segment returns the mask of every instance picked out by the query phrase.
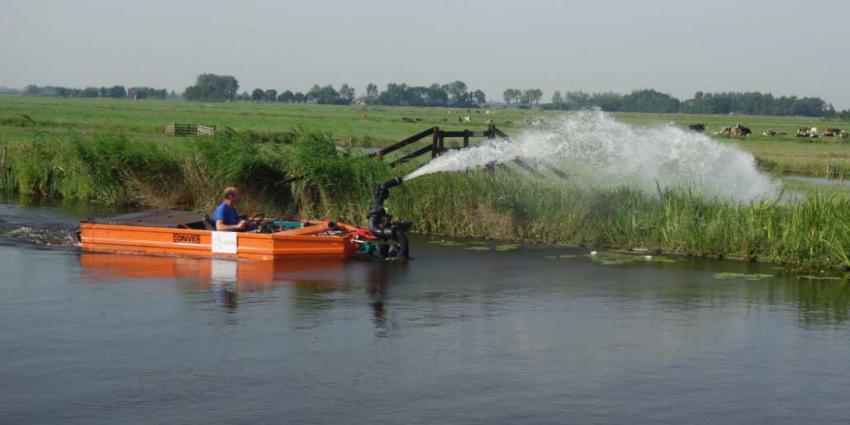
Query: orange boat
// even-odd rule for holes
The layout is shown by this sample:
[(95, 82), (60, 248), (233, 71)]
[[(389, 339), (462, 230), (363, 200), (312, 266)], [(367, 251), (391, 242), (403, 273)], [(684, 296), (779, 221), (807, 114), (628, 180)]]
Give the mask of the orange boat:
[(353, 256), (366, 241), (358, 236), (358, 228), (347, 224), (325, 221), (297, 222), (296, 228), (277, 227), (272, 232), (223, 232), (210, 230), (201, 213), (173, 211), (150, 211), (102, 219), (83, 221), (80, 226), (80, 241), (82, 250), (118, 253), (136, 253), (160, 255), (177, 255), (203, 257), (241, 258), (255, 260), (272, 260), (293, 256), (314, 256), (343, 258)]
[(217, 231), (209, 217), (199, 212), (169, 211), (149, 211), (99, 219), (92, 219), (81, 222), (79, 234), (81, 248), (85, 251), (234, 258), (257, 260), (274, 260), (287, 257), (308, 257), (347, 258), (355, 255), (372, 256), (384, 259), (409, 257), (407, 233), (411, 223), (394, 221), (383, 205), (389, 194), (389, 189), (402, 183), (402, 178), (396, 177), (378, 185), (368, 219), (368, 230), (339, 222), (322, 221), (256, 220), (252, 223), (253, 230), (240, 232)]

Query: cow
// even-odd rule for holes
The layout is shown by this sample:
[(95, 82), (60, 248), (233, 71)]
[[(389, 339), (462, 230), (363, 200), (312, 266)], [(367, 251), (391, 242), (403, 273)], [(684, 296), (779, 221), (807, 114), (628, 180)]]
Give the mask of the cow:
[(689, 131), (700, 133), (706, 130), (706, 123), (697, 123), (695, 124), (690, 124), (688, 127)]
[(734, 127), (733, 128), (733, 135), (738, 136), (750, 136), (752, 133), (751, 129), (743, 126), (739, 123)]
[(824, 128), (823, 131), (822, 136), (827, 137), (834, 137), (839, 136), (842, 130), (838, 128)]
[(725, 127), (714, 135), (725, 136), (749, 136), (753, 133), (750, 128), (742, 126), (741, 124), (737, 124), (732, 127)]

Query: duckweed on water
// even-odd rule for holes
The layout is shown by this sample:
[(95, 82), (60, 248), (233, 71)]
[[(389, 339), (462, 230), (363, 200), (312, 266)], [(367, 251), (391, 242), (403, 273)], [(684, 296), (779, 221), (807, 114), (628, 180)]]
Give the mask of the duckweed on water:
[(489, 251), (490, 249), (490, 247), (477, 245), (478, 246), (470, 246), (465, 248), (466, 250), (475, 251)]
[(767, 274), (751, 274), (741, 273), (726, 272), (722, 273), (718, 273), (714, 274), (714, 279), (725, 280), (743, 279), (749, 281), (758, 281), (769, 278), (773, 278), (773, 275)]
[(495, 250), (501, 252), (505, 252), (515, 250), (519, 248), (519, 244), (503, 244), (495, 246)]
[(797, 276), (798, 280), (810, 280), (815, 281), (813, 280), (824, 281), (837, 281), (844, 280), (840, 277), (832, 276), (825, 276), (803, 275), (799, 275), (801, 276)]
[(619, 265), (642, 262), (645, 263), (673, 263), (677, 261), (672, 258), (660, 256), (654, 256), (636, 255), (619, 252), (602, 252), (595, 255), (587, 256), (593, 261), (599, 264), (606, 265)]
[(454, 241), (448, 240), (431, 240), (433, 241), (429, 241), (429, 243), (442, 246), (449, 247), (460, 247), (465, 246), (465, 244), (461, 242)]

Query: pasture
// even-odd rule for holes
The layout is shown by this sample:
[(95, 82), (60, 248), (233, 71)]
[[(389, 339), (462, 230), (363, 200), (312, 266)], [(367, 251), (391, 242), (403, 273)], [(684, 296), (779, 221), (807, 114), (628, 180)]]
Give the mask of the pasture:
[[(46, 140), (67, 136), (122, 135), (132, 141), (154, 141), (168, 143), (181, 143), (179, 139), (164, 134), (165, 126), (174, 122), (209, 124), (222, 128), (270, 134), (286, 132), (298, 129), (330, 133), (341, 145), (355, 147), (385, 146), (429, 127), (438, 126), (448, 130), (484, 129), (490, 119), (507, 134), (516, 135), (539, 117), (556, 117), (568, 112), (512, 109), (470, 110), (466, 109), (288, 104), (271, 104), (244, 102), (228, 103), (200, 103), (177, 101), (90, 99), (70, 99), (43, 97), (0, 96), (0, 145), (12, 146), (38, 139)], [(612, 115), (623, 122), (639, 125), (662, 125), (669, 122), (686, 129), (690, 123), (705, 123), (709, 134), (740, 122), (754, 131), (754, 135), (745, 138), (716, 138), (751, 152), (758, 158), (762, 167), (770, 172), (840, 177), (850, 174), (850, 144), (847, 139), (829, 138), (813, 139), (799, 139), (794, 136), (798, 127), (850, 127), (850, 123), (828, 122), (815, 118), (799, 117), (733, 116), (617, 113)], [(761, 134), (768, 129), (787, 133), (787, 136), (767, 137)], [(470, 123), (457, 122), (468, 116)]]

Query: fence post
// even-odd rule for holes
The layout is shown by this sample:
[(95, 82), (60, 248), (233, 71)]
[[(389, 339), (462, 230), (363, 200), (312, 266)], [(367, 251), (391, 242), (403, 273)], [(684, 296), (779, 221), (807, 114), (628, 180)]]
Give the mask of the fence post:
[(465, 148), (469, 147), (469, 133), (470, 133), (468, 129), (466, 129), (465, 131), (464, 129), (463, 146)]
[(432, 148), (432, 159), (437, 157), (436, 156), (438, 155), (440, 136), (440, 131), (439, 127), (434, 127), (433, 129)]

